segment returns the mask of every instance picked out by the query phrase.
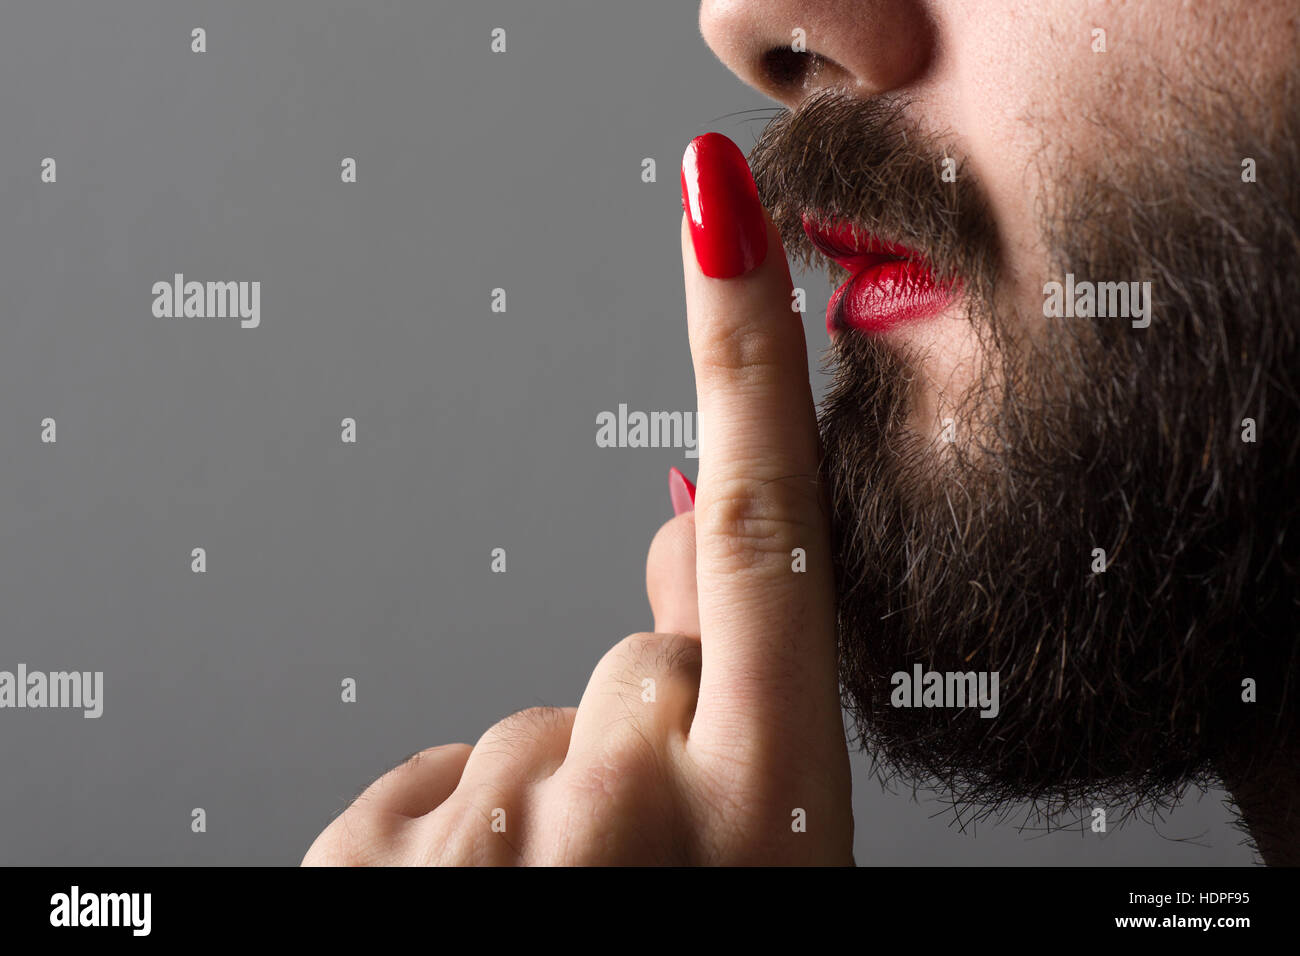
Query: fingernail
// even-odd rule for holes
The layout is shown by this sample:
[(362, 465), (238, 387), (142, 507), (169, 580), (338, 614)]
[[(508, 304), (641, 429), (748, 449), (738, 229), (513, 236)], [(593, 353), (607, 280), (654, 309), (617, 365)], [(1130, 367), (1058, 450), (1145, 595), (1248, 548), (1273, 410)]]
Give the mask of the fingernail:
[(692, 511), (694, 507), (695, 487), (677, 467), (671, 467), (669, 477), (669, 487), (670, 499), (675, 517), (687, 512)]
[(683, 205), (689, 220), (695, 254), (702, 272), (711, 278), (730, 278), (745, 274), (761, 264), (767, 251), (767, 228), (755, 183), (741, 150), (727, 137), (713, 132), (694, 138), (687, 147), (682, 161), (681, 180)]

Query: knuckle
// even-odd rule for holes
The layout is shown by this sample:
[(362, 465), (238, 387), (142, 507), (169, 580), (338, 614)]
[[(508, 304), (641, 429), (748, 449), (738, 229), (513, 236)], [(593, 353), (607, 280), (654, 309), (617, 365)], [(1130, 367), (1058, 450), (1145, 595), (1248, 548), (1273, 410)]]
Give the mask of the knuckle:
[(569, 720), (568, 710), (562, 707), (548, 706), (536, 706), (516, 712), (497, 722), (484, 733), (476, 746), (481, 748), (485, 744), (501, 744), (509, 747), (530, 745), (551, 735), (567, 731)]
[(517, 775), (531, 776), (549, 772), (563, 756), (569, 745), (573, 721), (573, 708), (539, 706), (516, 712), (492, 725), (479, 739), (466, 761), (462, 776), (477, 779), (486, 776), (494, 780)]
[[(739, 316), (729, 321), (714, 318), (699, 331), (693, 350), (696, 356), (697, 371), (705, 377), (716, 375), (732, 379), (739, 377), (743, 380), (755, 379), (765, 381), (788, 366), (787, 343), (780, 341), (773, 326), (755, 322), (748, 316)], [(802, 328), (799, 340), (802, 344)]]
[(471, 748), (467, 743), (457, 742), (430, 747), (413, 754), (409, 762), (414, 764), (426, 758), (443, 755), (467, 754)]
[(606, 656), (607, 662), (618, 667), (635, 667), (651, 656), (659, 635), (651, 632), (639, 632), (628, 635), (612, 647)]
[(807, 548), (822, 535), (824, 516), (820, 508), (817, 480), (802, 476), (766, 480), (751, 478), (735, 478), (714, 483), (702, 500), (696, 499), (697, 526), (711, 538), (732, 569), (746, 569), (774, 556), (788, 559), (792, 550), (798, 547)]
[(668, 706), (667, 715), (675, 715), (679, 709), (671, 702), (683, 700), (688, 690), (692, 697), (698, 686), (702, 657), (699, 639), (686, 635), (643, 632), (629, 635), (608, 651), (600, 666), (600, 680), (610, 698), (622, 705), (604, 712), (609, 722), (600, 735), (598, 745), (576, 759), (572, 754), (566, 763), (571, 772), (576, 765), (580, 771), (591, 774), (581, 789), (612, 791), (616, 778), (658, 776), (665, 772), (664, 761), (668, 759), (669, 739), (664, 736), (665, 725), (655, 715), (657, 706)]
[(467, 743), (452, 743), (426, 748), (413, 754), (383, 776), (392, 778), (417, 769), (420, 764), (430, 759), (459, 756), (463, 758), (468, 756), (472, 749)]
[(669, 677), (698, 675), (701, 659), (701, 646), (698, 639), (687, 635), (642, 632), (630, 635), (617, 644), (610, 652), (610, 673), (639, 694), (641, 690), (641, 681), (646, 677)]

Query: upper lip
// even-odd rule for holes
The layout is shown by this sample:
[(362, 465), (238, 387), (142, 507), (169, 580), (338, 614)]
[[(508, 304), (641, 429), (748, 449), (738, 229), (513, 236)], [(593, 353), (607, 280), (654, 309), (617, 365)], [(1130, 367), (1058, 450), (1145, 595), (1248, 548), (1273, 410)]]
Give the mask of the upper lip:
[(846, 220), (827, 220), (805, 215), (803, 219), (803, 228), (810, 242), (817, 251), (852, 274), (889, 260), (925, 262), (925, 257), (916, 250), (874, 235)]

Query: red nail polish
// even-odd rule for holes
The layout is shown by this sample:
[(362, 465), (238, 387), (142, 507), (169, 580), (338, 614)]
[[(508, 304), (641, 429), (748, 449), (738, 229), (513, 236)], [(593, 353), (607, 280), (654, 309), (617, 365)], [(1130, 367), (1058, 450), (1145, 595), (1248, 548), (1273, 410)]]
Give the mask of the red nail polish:
[(701, 272), (714, 278), (731, 278), (747, 273), (763, 262), (767, 249), (767, 228), (755, 183), (742, 152), (729, 138), (717, 133), (707, 133), (692, 140), (684, 153), (681, 175), (683, 205), (689, 219), (693, 244)]
[(678, 516), (694, 509), (695, 487), (679, 469), (670, 467), (669, 484), (670, 499), (674, 512), (674, 516)]

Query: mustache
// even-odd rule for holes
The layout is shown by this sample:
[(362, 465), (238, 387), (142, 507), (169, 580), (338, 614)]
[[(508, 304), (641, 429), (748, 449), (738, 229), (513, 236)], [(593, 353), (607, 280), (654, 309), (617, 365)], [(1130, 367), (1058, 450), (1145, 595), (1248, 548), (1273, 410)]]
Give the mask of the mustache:
[(859, 231), (911, 248), (926, 258), (936, 278), (991, 288), (997, 265), (996, 227), (981, 189), (969, 165), (937, 137), (921, 132), (911, 123), (907, 100), (882, 97), (861, 100), (829, 89), (810, 97), (793, 110), (782, 111), (766, 126), (749, 158), (760, 198), (779, 230), (789, 258), (807, 268), (826, 269), (834, 276), (848, 276), (844, 269), (820, 255), (802, 229), (805, 216), (824, 221), (847, 220)]

